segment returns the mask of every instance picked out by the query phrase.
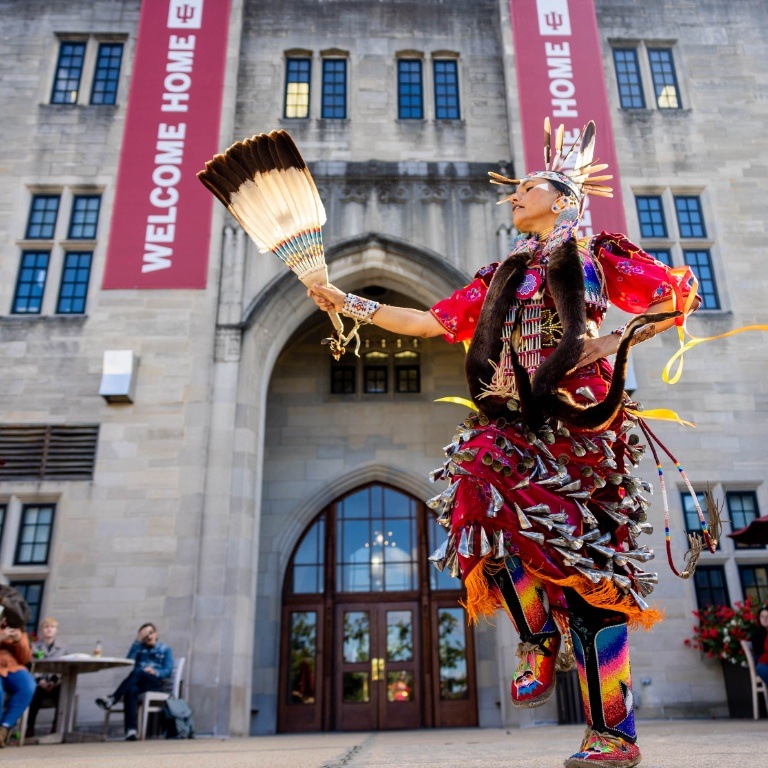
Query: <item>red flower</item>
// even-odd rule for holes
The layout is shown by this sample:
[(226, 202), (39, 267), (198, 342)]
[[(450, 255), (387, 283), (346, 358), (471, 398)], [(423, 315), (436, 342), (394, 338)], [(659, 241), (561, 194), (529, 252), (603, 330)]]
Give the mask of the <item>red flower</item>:
[(692, 613), (699, 623), (693, 627), (693, 637), (684, 640), (684, 645), (697, 649), (709, 658), (719, 658), (735, 664), (747, 665), (740, 644), (740, 639), (747, 639), (758, 623), (749, 598), (742, 603), (737, 602), (733, 607), (721, 605), (716, 606), (710, 605)]

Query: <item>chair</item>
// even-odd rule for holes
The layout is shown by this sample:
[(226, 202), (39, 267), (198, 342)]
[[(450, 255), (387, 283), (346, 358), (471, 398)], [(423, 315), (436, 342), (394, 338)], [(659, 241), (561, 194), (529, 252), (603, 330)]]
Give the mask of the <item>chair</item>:
[[(55, 709), (53, 723), (51, 733), (55, 732), (59, 714), (58, 698), (48, 694), (42, 701), (40, 705), (40, 709)], [(23, 746), (25, 741), (29, 715), (29, 707), (26, 708), (18, 724), (20, 734), (19, 739), (19, 746)], [(77, 709), (78, 700), (78, 696), (75, 694), (74, 710), (71, 723), (66, 725), (69, 728), (73, 727), (75, 719), (74, 713)]]
[(148, 691), (140, 695), (138, 716), (139, 726), (139, 736), (142, 741), (146, 739), (149, 714), (162, 712), (164, 702), (171, 697), (180, 698), (182, 687), (182, 679), (185, 662), (185, 657), (181, 657), (174, 660), (172, 676), (165, 682), (168, 690), (159, 691)]
[[(178, 698), (181, 690), (183, 669), (185, 664), (185, 657), (175, 658), (171, 677), (163, 681), (163, 691), (147, 691), (139, 696), (138, 707), (138, 732), (140, 740), (145, 740), (149, 714), (161, 712), (163, 704), (171, 696)], [(103, 733), (107, 734), (110, 715), (115, 714), (124, 714), (124, 704), (121, 703), (106, 711), (104, 720)]]
[(751, 642), (747, 640), (740, 640), (746, 658), (750, 674), (752, 693), (753, 708), (754, 720), (759, 719), (758, 693), (762, 693), (768, 710), (768, 687), (764, 681), (757, 675), (755, 661)]

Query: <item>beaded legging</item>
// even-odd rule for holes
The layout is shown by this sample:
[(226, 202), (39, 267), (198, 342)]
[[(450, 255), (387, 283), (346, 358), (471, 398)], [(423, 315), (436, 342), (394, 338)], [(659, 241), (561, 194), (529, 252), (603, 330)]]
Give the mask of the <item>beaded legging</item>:
[[(636, 736), (630, 666), (627, 623), (622, 614), (596, 608), (585, 601), (573, 589), (564, 589), (571, 637), (587, 724), (590, 728), (635, 742)], [(523, 642), (536, 642), (559, 631), (542, 584), (524, 570), (518, 558), (511, 556), (506, 558), (503, 567), (489, 576), (489, 584), (498, 596)]]

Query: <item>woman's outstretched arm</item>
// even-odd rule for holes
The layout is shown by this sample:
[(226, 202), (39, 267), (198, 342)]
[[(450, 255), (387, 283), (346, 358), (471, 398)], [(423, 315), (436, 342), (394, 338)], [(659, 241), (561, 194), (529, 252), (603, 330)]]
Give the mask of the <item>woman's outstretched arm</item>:
[[(372, 324), (378, 327), (391, 332), (415, 337), (428, 338), (445, 334), (446, 330), (429, 311), (425, 311), (382, 304), (375, 312), (371, 318)], [(345, 299), (345, 294), (340, 290), (331, 284), (324, 286), (316, 284), (307, 292), (309, 296), (321, 310), (341, 313)]]

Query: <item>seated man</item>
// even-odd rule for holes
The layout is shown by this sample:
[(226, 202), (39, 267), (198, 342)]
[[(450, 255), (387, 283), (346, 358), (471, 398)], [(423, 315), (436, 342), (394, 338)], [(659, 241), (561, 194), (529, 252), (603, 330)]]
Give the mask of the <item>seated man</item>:
[(96, 698), (96, 704), (105, 711), (109, 710), (123, 698), (124, 704), (125, 741), (133, 741), (137, 740), (137, 715), (139, 695), (147, 691), (160, 691), (163, 686), (163, 681), (171, 677), (173, 668), (173, 658), (171, 648), (158, 640), (157, 628), (151, 623), (145, 623), (139, 628), (137, 637), (128, 652), (127, 657), (136, 661), (132, 672), (118, 687), (113, 693), (105, 698)]
[[(60, 676), (55, 674), (41, 674), (35, 676), (37, 684), (29, 709), (26, 734), (26, 739), (34, 736), (36, 718), (39, 710), (46, 699), (52, 700), (57, 709), (60, 691)], [(40, 626), (40, 639), (34, 642), (32, 646), (32, 655), (34, 659), (57, 659), (66, 654), (66, 648), (57, 640), (58, 622), (55, 618), (47, 617), (42, 622)], [(55, 730), (56, 720), (54, 720), (51, 732)]]

